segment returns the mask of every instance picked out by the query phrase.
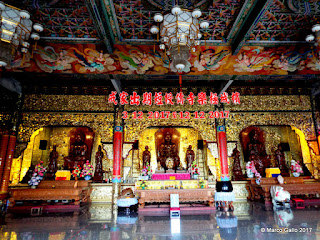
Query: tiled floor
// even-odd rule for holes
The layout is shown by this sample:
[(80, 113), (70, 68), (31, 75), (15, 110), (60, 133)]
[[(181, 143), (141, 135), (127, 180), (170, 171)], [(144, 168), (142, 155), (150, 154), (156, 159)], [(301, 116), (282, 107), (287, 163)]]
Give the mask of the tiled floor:
[(264, 206), (260, 204), (244, 203), (236, 203), (234, 213), (203, 213), (200, 215), (184, 215), (179, 219), (172, 219), (168, 216), (144, 216), (141, 214), (136, 214), (129, 216), (120, 216), (118, 215), (116, 219), (112, 217), (110, 205), (92, 205), (87, 213), (83, 213), (79, 215), (55, 215), (35, 217), (10, 216), (6, 216), (2, 221), (0, 238), (4, 240), (10, 239), (27, 240), (57, 240), (64, 239), (68, 240), (75, 239), (110, 239), (114, 240), (123, 239), (179, 239), (183, 240), (192, 239), (237, 239), (241, 240), (250, 239), (268, 239), (272, 240), (281, 239), (289, 240), (294, 239), (303, 240), (320, 239), (320, 209), (315, 206), (305, 209), (298, 209), (271, 211), (265, 211)]

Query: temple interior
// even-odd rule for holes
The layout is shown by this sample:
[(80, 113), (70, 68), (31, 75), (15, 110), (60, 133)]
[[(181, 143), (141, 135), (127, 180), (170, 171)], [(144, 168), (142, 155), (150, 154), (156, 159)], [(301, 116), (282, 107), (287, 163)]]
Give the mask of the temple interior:
[(296, 239), (311, 240), (320, 239), (320, 8), (319, 1), (275, 0), (100, 0), (1, 0), (0, 8), (0, 239), (9, 240), (131, 239), (135, 240), (156, 239), (242, 239)]

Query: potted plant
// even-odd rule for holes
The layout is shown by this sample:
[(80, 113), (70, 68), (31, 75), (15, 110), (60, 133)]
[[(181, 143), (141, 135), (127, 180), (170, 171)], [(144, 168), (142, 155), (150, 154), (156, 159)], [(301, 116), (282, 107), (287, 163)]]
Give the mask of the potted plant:
[(80, 176), (83, 177), (84, 177), (85, 180), (90, 180), (93, 175), (93, 165), (90, 164), (88, 160), (87, 160), (83, 167), (83, 169)]
[(32, 188), (36, 188), (44, 177), (45, 174), (47, 170), (43, 165), (43, 161), (40, 161), (40, 163), (36, 165), (31, 178), (28, 183), (31, 187)]
[(303, 171), (298, 161), (292, 160), (291, 161), (291, 166), (290, 168), (292, 173), (294, 177), (299, 177), (302, 172), (303, 174)]
[(195, 159), (192, 163), (191, 167), (191, 171), (193, 178), (194, 179), (198, 179), (199, 174), (199, 170), (197, 166)]
[(76, 182), (81, 175), (81, 168), (79, 164), (72, 172), (71, 175), (75, 178)]

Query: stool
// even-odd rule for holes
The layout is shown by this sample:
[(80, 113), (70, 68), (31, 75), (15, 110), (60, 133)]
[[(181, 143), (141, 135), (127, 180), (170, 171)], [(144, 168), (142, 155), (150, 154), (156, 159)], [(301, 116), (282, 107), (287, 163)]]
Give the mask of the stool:
[(304, 200), (299, 198), (292, 198), (292, 200), (296, 209), (304, 209), (305, 207)]

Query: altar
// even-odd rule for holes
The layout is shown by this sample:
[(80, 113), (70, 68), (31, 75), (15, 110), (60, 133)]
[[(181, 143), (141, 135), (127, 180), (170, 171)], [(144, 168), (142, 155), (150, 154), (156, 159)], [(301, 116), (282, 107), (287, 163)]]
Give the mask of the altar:
[(151, 180), (147, 181), (137, 181), (135, 184), (135, 189), (138, 190), (159, 190), (164, 189), (193, 189), (204, 188), (208, 188), (208, 181), (206, 180), (164, 180), (156, 181)]

